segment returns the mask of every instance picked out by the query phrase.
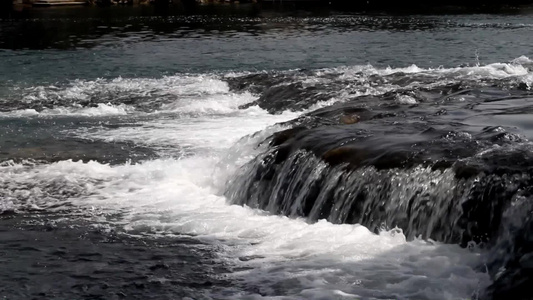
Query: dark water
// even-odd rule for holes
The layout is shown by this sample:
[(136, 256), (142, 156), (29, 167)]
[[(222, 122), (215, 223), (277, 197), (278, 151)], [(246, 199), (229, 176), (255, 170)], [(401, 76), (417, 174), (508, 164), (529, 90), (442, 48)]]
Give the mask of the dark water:
[(533, 121), (530, 32), (533, 24), (527, 11), (487, 15), (369, 15), (322, 11), (318, 12), (261, 10), (252, 5), (176, 8), (165, 14), (153, 7), (51, 8), (11, 12), (0, 23), (0, 297), (13, 299), (272, 299), (531, 299), (531, 188)]
[(530, 33), (529, 15), (386, 16), (344, 15), (295, 17), (279, 16), (270, 17), (268, 12), (261, 14), (248, 6), (223, 14), (196, 15), (156, 16), (147, 8), (86, 8), (35, 10), (21, 16), (19, 20), (2, 22), (0, 45), (4, 50), (1, 57), (5, 67), (15, 71), (2, 75), (2, 79), (27, 82), (53, 82), (71, 79), (130, 77), (151, 77), (180, 72), (199, 72), (253, 70), (281, 70), (299, 68), (317, 68), (371, 64), (375, 67), (404, 67), (414, 63), (420, 67), (452, 67), (468, 64), (503, 62), (529, 53), (528, 40), (515, 38)]
[(210, 298), (200, 295), (229, 283), (215, 278), (214, 274), (221, 273), (223, 266), (216, 263), (216, 259), (211, 253), (212, 249), (196, 240), (187, 237), (153, 238), (142, 236), (133, 237), (114, 230), (104, 230), (91, 227), (90, 223), (66, 222), (56, 215), (40, 214), (3, 216), (0, 234), (3, 243), (1, 253), (3, 267), (0, 276), (2, 284), (0, 292), (6, 299), (182, 299), (189, 296), (195, 299)]

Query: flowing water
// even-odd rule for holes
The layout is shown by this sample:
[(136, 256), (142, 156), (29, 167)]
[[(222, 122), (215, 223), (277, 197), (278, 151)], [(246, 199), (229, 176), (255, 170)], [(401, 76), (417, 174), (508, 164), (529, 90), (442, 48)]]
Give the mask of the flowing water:
[(527, 291), (532, 266), (530, 226), (533, 145), (531, 49), (528, 37), (533, 26), (529, 14), (409, 16), (326, 14), (266, 11), (244, 6), (199, 7), (195, 10), (162, 15), (148, 7), (41, 9), (15, 13), (0, 22), (0, 294), (5, 299), (480, 299), (531, 298)]

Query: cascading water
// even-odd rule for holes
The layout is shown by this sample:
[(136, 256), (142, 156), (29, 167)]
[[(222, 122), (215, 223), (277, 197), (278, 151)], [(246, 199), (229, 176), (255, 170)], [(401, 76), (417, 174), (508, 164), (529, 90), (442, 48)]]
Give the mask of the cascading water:
[(409, 239), (419, 236), (447, 242), (456, 242), (460, 241), (461, 231), (455, 226), (461, 217), (460, 204), (465, 200), (474, 184), (474, 180), (456, 180), (452, 170), (434, 171), (430, 168), (418, 167), (406, 170), (395, 169), (389, 170), (378, 170), (370, 166), (348, 172), (343, 166), (331, 167), (306, 152), (295, 152), (278, 170), (267, 161), (254, 162), (248, 171), (244, 173), (242, 178), (237, 178), (226, 195), (237, 204), (260, 208), (273, 213), (278, 213), (293, 217), (303, 216), (314, 222), (323, 219), (336, 224), (361, 224), (376, 232), (397, 227), (402, 228)]
[[(323, 220), (336, 224), (360, 224), (377, 233), (395, 228), (401, 229), (409, 240), (420, 238), (467, 246), (476, 245), (489, 250), (486, 266), (496, 281), (487, 293), (495, 297), (517, 296), (526, 285), (524, 279), (513, 282), (502, 273), (515, 279), (524, 275), (524, 266), (529, 262), (528, 229), (530, 225), (528, 203), (531, 195), (533, 155), (531, 143), (519, 134), (513, 133), (516, 129), (490, 126), (487, 116), (494, 114), (510, 120), (530, 111), (529, 92), (514, 91), (504, 92), (490, 87), (478, 88), (474, 82), (467, 87), (434, 86), (430, 89), (412, 87), (377, 96), (357, 96), (336, 104), (313, 110), (286, 124), (289, 128), (274, 134), (261, 143), (269, 145), (268, 149), (246, 165), (230, 183), (225, 194), (234, 203), (292, 217), (304, 217), (311, 223)], [(417, 95), (413, 101), (401, 101), (402, 104), (416, 103), (415, 107), (405, 110), (402, 106), (390, 104), (390, 99), (402, 99), (408, 95)], [(258, 104), (273, 108), (278, 105), (275, 98), (258, 99)], [(513, 122), (530, 137), (530, 122), (522, 123)], [(474, 98), (474, 102), (465, 102), (465, 98)]]

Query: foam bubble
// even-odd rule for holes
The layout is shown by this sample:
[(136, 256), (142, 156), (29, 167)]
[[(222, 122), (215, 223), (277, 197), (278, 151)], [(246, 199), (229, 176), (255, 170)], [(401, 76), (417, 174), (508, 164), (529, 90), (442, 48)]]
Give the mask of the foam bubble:
[(0, 116), (5, 117), (33, 117), (31, 116), (39, 117), (62, 116), (71, 116), (94, 117), (109, 116), (126, 115), (135, 111), (135, 108), (127, 105), (116, 105), (100, 103), (93, 107), (57, 107), (48, 109), (44, 109), (40, 111), (33, 109), (14, 110), (14, 111), (0, 113)]
[(518, 64), (522, 65), (529, 64), (533, 63), (533, 61), (528, 57), (523, 55), (519, 57), (512, 60), (511, 62), (514, 64)]
[(228, 114), (239, 110), (239, 106), (251, 102), (257, 98), (249, 93), (238, 94), (236, 93), (225, 93), (221, 94), (211, 95), (199, 98), (191, 98), (181, 99), (172, 103), (166, 104), (161, 107), (158, 111), (173, 112), (181, 114), (189, 114), (194, 116), (201, 115)]
[(396, 97), (396, 101), (401, 104), (414, 104), (418, 103), (415, 98), (411, 97), (413, 96), (405, 95), (400, 95)]
[(410, 74), (421, 74), (432, 77), (446, 75), (452, 75), (462, 79), (473, 79), (478, 78), (497, 79), (501, 79), (514, 76), (523, 76), (529, 74), (529, 70), (526, 65), (532, 62), (527, 57), (522, 56), (508, 63), (494, 63), (482, 66), (461, 67), (449, 68), (420, 68), (415, 65), (401, 68), (393, 68), (389, 67), (382, 69), (376, 68), (370, 65), (362, 66), (342, 67), (326, 69), (320, 72), (327, 73), (338, 72), (343, 73), (344, 79), (349, 79), (361, 73), (369, 75), (377, 75), (386, 76), (399, 73)]
[(222, 93), (228, 91), (228, 87), (226, 83), (218, 79), (213, 75), (177, 75), (173, 76), (165, 76), (161, 78), (124, 78), (120, 77), (112, 79), (80, 80), (76, 80), (69, 82), (66, 86), (61, 85), (39, 86), (26, 89), (27, 94), (23, 97), (26, 102), (41, 101), (60, 100), (74, 103), (83, 100), (88, 100), (94, 97), (108, 97), (114, 99), (124, 97), (124, 95), (142, 97), (157, 97), (187, 95), (210, 94)]

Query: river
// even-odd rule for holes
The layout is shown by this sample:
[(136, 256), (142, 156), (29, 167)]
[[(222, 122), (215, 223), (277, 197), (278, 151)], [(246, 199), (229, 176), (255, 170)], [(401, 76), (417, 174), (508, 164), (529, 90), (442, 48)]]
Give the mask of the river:
[(220, 5), (162, 13), (151, 7), (117, 7), (43, 8), (20, 12), (0, 21), (0, 279), (0, 297), (10, 299), (432, 299), (527, 299), (533, 239), (529, 235), (532, 189), (531, 173), (533, 131), (531, 93), (533, 58), (529, 38), (533, 25), (530, 14), (399, 15), (260, 10), (251, 5)]

